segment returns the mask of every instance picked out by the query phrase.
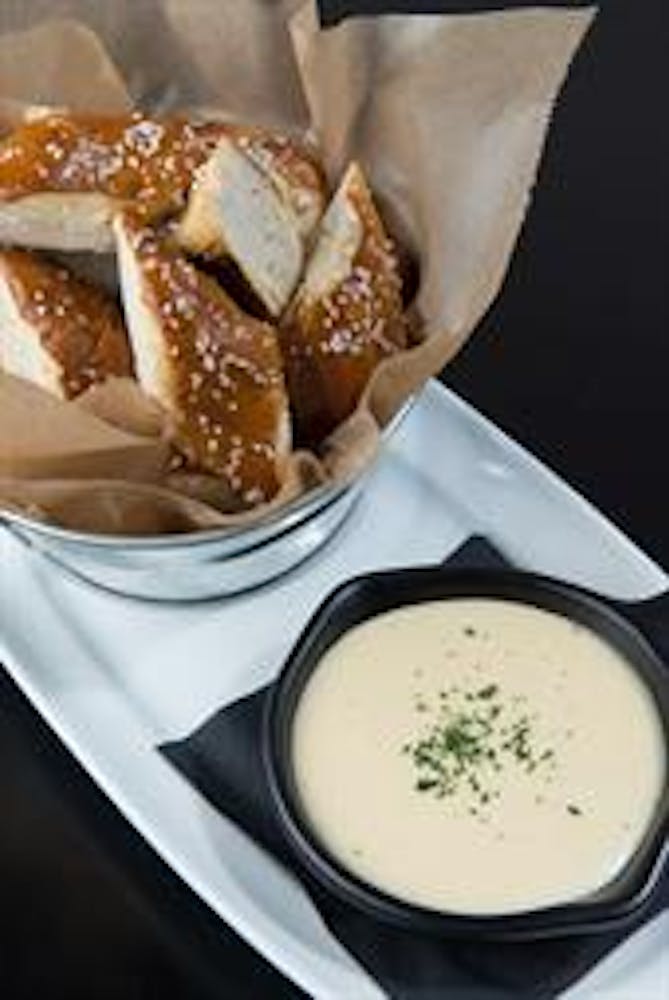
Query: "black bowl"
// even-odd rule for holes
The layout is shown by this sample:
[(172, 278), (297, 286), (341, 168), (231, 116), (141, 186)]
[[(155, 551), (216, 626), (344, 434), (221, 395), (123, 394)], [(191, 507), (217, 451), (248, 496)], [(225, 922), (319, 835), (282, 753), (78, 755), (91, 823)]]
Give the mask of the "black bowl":
[(623, 654), (645, 682), (655, 699), (669, 746), (669, 671), (652, 638), (660, 612), (669, 620), (669, 602), (664, 599), (633, 604), (609, 601), (575, 586), (520, 571), (459, 570), (437, 567), (388, 571), (361, 576), (340, 586), (322, 603), (299, 638), (266, 704), (263, 753), (273, 800), (287, 840), (305, 871), (340, 899), (384, 921), (417, 931), (444, 936), (518, 940), (600, 932), (621, 927), (640, 916), (650, 901), (655, 887), (669, 865), (669, 776), (655, 816), (640, 847), (617, 877), (596, 893), (562, 905), (506, 915), (478, 916), (461, 915), (417, 906), (390, 895), (357, 877), (338, 862), (318, 839), (303, 813), (294, 775), (291, 751), (291, 732), (294, 713), (307, 680), (327, 650), (343, 633), (369, 618), (398, 607), (441, 598), (482, 597), (506, 599), (557, 612), (590, 628)]

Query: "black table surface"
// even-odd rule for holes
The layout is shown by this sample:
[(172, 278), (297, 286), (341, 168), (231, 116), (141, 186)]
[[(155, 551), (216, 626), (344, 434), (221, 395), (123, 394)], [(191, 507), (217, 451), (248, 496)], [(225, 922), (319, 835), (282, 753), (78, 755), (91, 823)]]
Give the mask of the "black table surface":
[[(666, 127), (668, 17), (663, 0), (602, 2), (599, 18), (574, 66), (555, 117), (535, 196), (503, 292), (469, 345), (445, 374), (445, 381), (552, 466), (610, 516), (664, 566), (669, 566), (668, 446), (669, 426), (669, 170), (669, 133)], [(294, 998), (301, 994), (227, 929), (151, 851), (58, 742), (0, 670), (0, 992), (4, 999), (181, 998)], [(383, 4), (359, 3), (368, 12)]]

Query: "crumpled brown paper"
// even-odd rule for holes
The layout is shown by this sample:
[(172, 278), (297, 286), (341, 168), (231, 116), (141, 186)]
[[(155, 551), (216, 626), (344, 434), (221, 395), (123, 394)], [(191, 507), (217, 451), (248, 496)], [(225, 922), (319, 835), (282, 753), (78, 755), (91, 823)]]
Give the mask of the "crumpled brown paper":
[(0, 10), (0, 125), (9, 126), (32, 105), (111, 111), (133, 104), (152, 111), (207, 108), (219, 115), (282, 128), (317, 140), (333, 184), (349, 159), (358, 158), (366, 169), (391, 229), (418, 260), (420, 281), (414, 307), (424, 333), (420, 345), (389, 360), (378, 369), (356, 413), (332, 435), (320, 458), (298, 453), (289, 461), (283, 488), (270, 506), (239, 515), (231, 513), (221, 484), (208, 476), (186, 476), (169, 471), (168, 426), (155, 405), (122, 379), (73, 403), (62, 403), (32, 389), (31, 405), (39, 436), (16, 424), (27, 387), (14, 378), (0, 380), (0, 505), (83, 530), (120, 533), (161, 533), (252, 522), (322, 481), (343, 482), (363, 471), (378, 448), (380, 430), (405, 400), (454, 356), (498, 292), (527, 206), (552, 107), (570, 61), (593, 16), (593, 10), (529, 9), (473, 15), (356, 17), (336, 27), (320, 31), (314, 0), (97, 0), (29, 0)]

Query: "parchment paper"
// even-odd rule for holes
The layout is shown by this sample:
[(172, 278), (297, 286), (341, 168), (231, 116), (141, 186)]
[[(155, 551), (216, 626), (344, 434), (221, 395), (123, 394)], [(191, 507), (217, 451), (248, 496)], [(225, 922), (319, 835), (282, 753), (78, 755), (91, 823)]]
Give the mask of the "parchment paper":
[[(497, 294), (526, 210), (551, 111), (569, 64), (593, 16), (594, 10), (530, 9), (471, 15), (422, 15), (355, 18), (323, 31), (311, 0), (27, 0), (0, 8), (0, 125), (8, 126), (35, 104), (108, 111), (135, 105), (151, 111), (207, 109), (219, 115), (278, 127), (316, 139), (333, 186), (350, 158), (359, 158), (370, 178), (391, 231), (418, 261), (419, 285), (412, 313), (421, 332), (420, 345), (382, 364), (355, 414), (331, 436), (319, 457), (296, 453), (286, 465), (283, 488), (270, 506), (282, 505), (321, 481), (343, 482), (362, 472), (377, 450), (380, 429), (410, 395), (454, 356)], [(268, 506), (240, 515), (230, 511), (231, 499), (212, 477), (173, 474), (167, 461), (169, 421), (136, 387), (110, 386), (69, 404), (38, 394), (31, 404), (42, 432), (22, 456), (14, 413), (26, 390), (19, 380), (4, 378), (0, 384), (0, 505), (85, 530), (120, 533), (180, 531), (261, 519)], [(64, 423), (72, 433), (75, 422), (78, 461), (68, 463)], [(100, 425), (123, 437), (129, 454), (119, 461), (119, 440), (102, 440)]]

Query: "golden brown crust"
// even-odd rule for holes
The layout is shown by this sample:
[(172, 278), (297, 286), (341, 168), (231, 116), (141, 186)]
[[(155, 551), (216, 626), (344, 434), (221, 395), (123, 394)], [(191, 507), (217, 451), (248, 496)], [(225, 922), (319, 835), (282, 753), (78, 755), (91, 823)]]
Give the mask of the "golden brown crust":
[(298, 443), (313, 448), (353, 412), (374, 370), (382, 360), (406, 346), (406, 338), (397, 253), (386, 233), (361, 170), (355, 163), (347, 173), (335, 198), (347, 210), (352, 210), (360, 225), (360, 238), (346, 273), (315, 300), (309, 292), (309, 273), (315, 258), (308, 265), (305, 280), (299, 288), (282, 328), (282, 345)]
[(160, 391), (161, 401), (171, 414), (175, 425), (175, 443), (192, 467), (203, 469), (223, 478), (243, 505), (250, 506), (269, 500), (278, 490), (281, 461), (289, 449), (288, 405), (284, 385), (282, 359), (275, 328), (245, 314), (212, 278), (198, 271), (169, 240), (142, 225), (136, 216), (126, 213), (118, 222), (141, 270), (141, 296), (159, 327), (169, 367), (169, 389)]
[(23, 124), (0, 143), (0, 200), (13, 200), (29, 194), (48, 192), (73, 193), (99, 192), (121, 202), (134, 201), (141, 205), (147, 218), (155, 218), (182, 207), (195, 170), (210, 154), (226, 127), (216, 123), (194, 124), (181, 117), (159, 119), (137, 112), (114, 116), (56, 113)]
[(142, 204), (147, 220), (181, 209), (196, 170), (208, 157), (221, 137), (228, 136), (260, 166), (273, 173), (277, 182), (285, 184), (302, 225), (313, 228), (322, 209), (325, 187), (323, 173), (314, 155), (302, 145), (280, 133), (259, 127), (219, 122), (194, 122), (182, 117), (158, 118), (137, 111), (130, 114), (106, 116), (58, 112), (43, 115), (20, 126), (0, 143), (0, 200), (12, 200), (31, 194), (48, 192), (71, 193), (102, 193), (119, 202), (136, 201)]
[(110, 375), (130, 375), (132, 370), (128, 341), (120, 313), (114, 301), (105, 293), (89, 283), (76, 278), (65, 268), (48, 261), (33, 252), (18, 250), (0, 251), (0, 272), (7, 284), (21, 318), (38, 334), (44, 351), (61, 371), (62, 396), (72, 398), (93, 385), (102, 382)]

